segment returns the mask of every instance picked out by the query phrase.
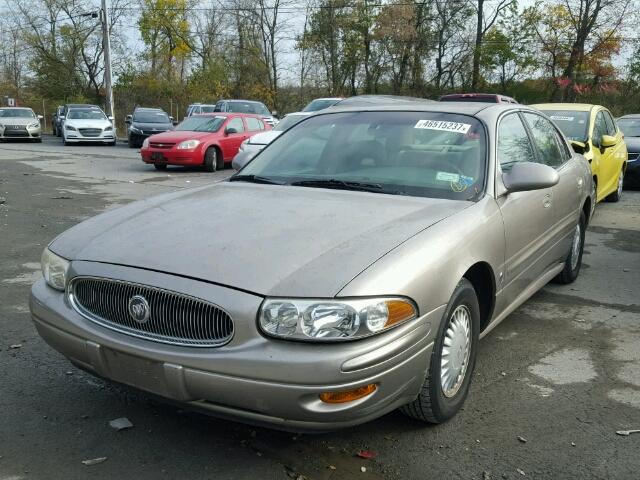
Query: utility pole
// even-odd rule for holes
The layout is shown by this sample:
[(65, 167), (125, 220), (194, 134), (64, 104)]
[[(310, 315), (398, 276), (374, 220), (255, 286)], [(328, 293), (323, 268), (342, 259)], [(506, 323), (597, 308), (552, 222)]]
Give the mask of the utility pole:
[(112, 81), (111, 53), (109, 23), (109, 15), (106, 0), (101, 0), (101, 19), (103, 39), (104, 62), (105, 70), (106, 107), (107, 115), (115, 117), (113, 96)]

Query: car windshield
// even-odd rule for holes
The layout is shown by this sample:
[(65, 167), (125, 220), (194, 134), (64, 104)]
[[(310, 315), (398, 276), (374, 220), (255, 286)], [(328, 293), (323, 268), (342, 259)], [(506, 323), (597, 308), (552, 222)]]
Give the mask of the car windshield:
[(162, 111), (139, 111), (134, 113), (133, 120), (134, 122), (145, 123), (161, 123), (163, 124), (170, 123), (170, 119), (166, 113)]
[(588, 136), (589, 112), (585, 111), (557, 110), (542, 110), (560, 129), (566, 137), (570, 140), (585, 142)]
[(270, 116), (271, 114), (267, 108), (261, 103), (257, 102), (241, 102), (235, 101), (233, 102), (228, 102), (227, 111), (235, 113), (244, 113), (257, 114), (261, 115)]
[(308, 116), (305, 115), (286, 115), (272, 130), (279, 131), (284, 131), (292, 127), (297, 124)]
[(630, 137), (640, 137), (640, 118), (621, 118), (617, 120), (618, 126), (625, 136)]
[(67, 119), (72, 119), (95, 120), (102, 120), (107, 119), (105, 115), (101, 110), (95, 109), (70, 109), (67, 115)]
[(180, 131), (211, 132), (217, 132), (226, 119), (224, 116), (193, 116), (185, 119), (180, 124), (176, 126), (175, 130)]
[(482, 124), (472, 116), (433, 112), (386, 112), (352, 112), (328, 114), (311, 117), (283, 133), (276, 142), (272, 143), (240, 172), (233, 181), (250, 181), (312, 187), (319, 187), (369, 191), (379, 193), (465, 200), (477, 200), (483, 192), (486, 161), (485, 133)]
[(0, 118), (34, 118), (36, 117), (34, 113), (31, 109), (23, 108), (25, 109), (0, 109)]
[(307, 112), (311, 112), (321, 110), (329, 107), (337, 103), (340, 100), (334, 99), (317, 99), (310, 102), (302, 111)]

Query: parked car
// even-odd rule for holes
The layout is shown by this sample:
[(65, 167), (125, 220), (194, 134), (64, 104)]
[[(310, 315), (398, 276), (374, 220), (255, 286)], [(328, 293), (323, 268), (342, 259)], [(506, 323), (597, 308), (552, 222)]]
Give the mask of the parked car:
[(622, 196), (625, 171), (627, 164), (627, 149), (622, 132), (618, 128), (610, 112), (604, 107), (599, 105), (566, 103), (548, 103), (531, 105), (549, 116), (563, 132), (570, 141), (574, 149), (585, 156), (591, 165), (593, 177), (593, 184), (597, 191), (597, 201), (607, 200), (617, 202)]
[(41, 125), (42, 115), (37, 115), (31, 108), (19, 107), (2, 107), (0, 110), (0, 140), (4, 141), (14, 139), (28, 139), (38, 143), (42, 141), (41, 134)]
[(66, 116), (69, 109), (74, 108), (100, 108), (96, 105), (90, 104), (66, 104), (57, 107), (56, 113), (54, 117), (54, 122), (53, 126), (54, 134), (59, 137), (62, 137), (63, 130), (62, 126), (64, 122)]
[(242, 142), (238, 152), (234, 158), (232, 163), (233, 167), (238, 170), (254, 157), (259, 151), (285, 131), (315, 112), (295, 112), (287, 115), (271, 130), (256, 134)]
[(107, 379), (137, 387), (210, 414), (287, 429), (326, 430), (363, 423), (398, 408), (415, 419), (437, 423), (453, 417), (463, 405), (473, 376), (479, 340), (553, 277), (566, 284), (578, 277), (590, 210), (590, 170), (583, 156), (573, 152), (559, 130), (540, 112), (515, 104), (478, 105), (416, 102), (377, 107), (332, 108), (316, 114), (287, 130), (232, 179), (195, 189), (185, 189), (111, 210), (76, 226), (55, 238), (42, 255), (44, 277), (33, 285), (30, 302), (31, 315), (41, 336), (79, 367)]
[(334, 105), (344, 99), (344, 97), (330, 97), (326, 98), (322, 98), (314, 99), (303, 108), (302, 112), (313, 112), (325, 109)]
[(140, 107), (135, 109), (133, 115), (127, 115), (124, 122), (127, 126), (127, 137), (129, 148), (137, 148), (141, 147), (144, 140), (150, 136), (155, 134), (164, 132), (173, 129), (174, 125), (173, 118), (169, 116), (166, 112), (158, 108), (142, 108)]
[(215, 110), (215, 105), (210, 104), (194, 103), (187, 108), (186, 117), (208, 113), (213, 113)]
[(518, 102), (512, 98), (501, 94), (479, 93), (461, 93), (457, 94), (450, 94), (444, 95), (439, 98), (439, 101), (448, 102), (470, 102), (493, 103), (510, 103), (517, 104)]
[(75, 107), (66, 109), (64, 120), (62, 126), (62, 134), (64, 146), (76, 143), (97, 142), (101, 142), (115, 147), (117, 139), (115, 126), (113, 124), (113, 117), (109, 117), (98, 107)]
[(224, 168), (226, 164), (231, 162), (237, 153), (241, 143), (252, 135), (270, 129), (259, 115), (217, 113), (188, 117), (172, 131), (151, 136), (145, 140), (141, 149), (142, 160), (146, 163), (154, 165), (157, 170), (164, 170), (169, 165), (196, 166), (203, 166), (206, 171), (213, 172)]
[(220, 112), (243, 113), (260, 115), (263, 120), (272, 127), (278, 123), (277, 112), (270, 112), (268, 108), (261, 102), (248, 100), (219, 100), (215, 106), (215, 112)]
[(52, 132), (54, 136), (61, 136), (61, 123), (62, 121), (61, 116), (63, 115), (64, 107), (63, 105), (59, 105), (56, 110), (52, 115)]
[(625, 143), (627, 147), (627, 166), (625, 170), (624, 181), (625, 186), (640, 188), (640, 114), (630, 114), (617, 119), (617, 125), (624, 135)]

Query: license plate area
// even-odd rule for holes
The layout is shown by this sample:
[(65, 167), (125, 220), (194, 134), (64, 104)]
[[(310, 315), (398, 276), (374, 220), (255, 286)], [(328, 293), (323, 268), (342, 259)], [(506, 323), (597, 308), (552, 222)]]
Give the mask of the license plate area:
[(113, 350), (104, 348), (104, 356), (110, 377), (115, 381), (157, 394), (164, 396), (168, 396), (168, 391), (165, 377), (163, 364)]
[(167, 162), (167, 160), (165, 156), (162, 153), (158, 152), (152, 152), (151, 156), (151, 160), (161, 162)]

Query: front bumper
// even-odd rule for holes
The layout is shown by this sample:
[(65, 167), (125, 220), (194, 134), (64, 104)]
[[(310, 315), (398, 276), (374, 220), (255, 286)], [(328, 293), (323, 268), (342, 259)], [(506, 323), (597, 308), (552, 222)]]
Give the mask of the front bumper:
[[(256, 316), (262, 297), (198, 281), (130, 268), (73, 261), (72, 268), (75, 274), (100, 276), (138, 282), (185, 293), (213, 301), (224, 307), (235, 320), (236, 333), (229, 344), (216, 348), (200, 348), (173, 346), (133, 337), (104, 328), (86, 319), (70, 307), (65, 295), (50, 288), (41, 280), (33, 286), (30, 302), (32, 317), (39, 333), (51, 346), (65, 355), (76, 365), (99, 376), (132, 386), (215, 416), (294, 431), (324, 431), (364, 423), (413, 400), (422, 385), (430, 360), (434, 331), (443, 313), (442, 307), (384, 334), (357, 341), (325, 345), (268, 339), (258, 332)], [(377, 383), (378, 389), (368, 396), (346, 404), (327, 404), (319, 401), (319, 394), (327, 391), (348, 390), (372, 383)]]
[(114, 143), (116, 140), (116, 134), (115, 130), (107, 131), (103, 131), (98, 134), (85, 135), (79, 130), (64, 130), (64, 137), (67, 143), (94, 142), (99, 142)]
[(41, 137), (41, 127), (29, 128), (22, 126), (4, 126), (6, 127), (0, 130), (0, 139), (4, 140), (23, 139), (36, 139)]
[(168, 149), (154, 148), (145, 148), (141, 149), (141, 156), (144, 163), (151, 164), (184, 165), (196, 166), (203, 164), (204, 159), (199, 147), (193, 150), (178, 150), (174, 147)]
[(628, 159), (626, 169), (625, 171), (624, 184), (625, 187), (631, 187), (640, 188), (640, 153), (631, 153), (631, 151), (628, 155)]

